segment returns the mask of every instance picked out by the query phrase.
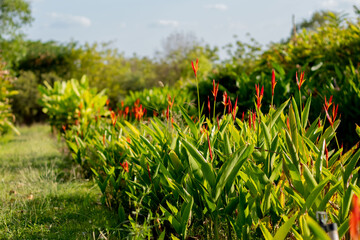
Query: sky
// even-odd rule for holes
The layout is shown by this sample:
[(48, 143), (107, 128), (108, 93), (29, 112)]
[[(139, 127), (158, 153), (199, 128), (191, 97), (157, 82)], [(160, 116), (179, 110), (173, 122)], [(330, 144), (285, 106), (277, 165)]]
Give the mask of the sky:
[(295, 23), (311, 17), (312, 13), (318, 10), (331, 10), (349, 14), (349, 17), (354, 17), (353, 5), (360, 7), (360, 0), (219, 0), (215, 1), (209, 0), (184, 0), (180, 1), (170, 0), (49, 0), (30, 0), (32, 14), (35, 19), (31, 26), (26, 28), (25, 32), (28, 39), (46, 41), (52, 40), (64, 43), (75, 41), (80, 43), (111, 42), (111, 46), (122, 52), (128, 57), (135, 53), (139, 56), (153, 57), (156, 51), (161, 51), (163, 42), (170, 34), (179, 33), (195, 35), (198, 40), (213, 46), (221, 47), (234, 42), (234, 34), (240, 41), (249, 41), (248, 33), (260, 43), (265, 46), (271, 42), (277, 42), (288, 37), (292, 26), (292, 16), (295, 15)]

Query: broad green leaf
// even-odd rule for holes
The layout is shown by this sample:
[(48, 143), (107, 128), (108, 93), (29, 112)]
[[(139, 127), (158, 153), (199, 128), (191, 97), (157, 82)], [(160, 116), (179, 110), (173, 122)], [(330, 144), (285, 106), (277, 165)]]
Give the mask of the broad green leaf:
[(305, 129), (308, 121), (309, 111), (310, 113), (311, 100), (312, 96), (310, 94), (309, 98), (308, 98), (303, 111), (302, 110), (301, 119), (302, 128)]
[(313, 219), (309, 216), (306, 216), (306, 221), (309, 227), (312, 231), (316, 239), (327, 240), (331, 240), (330, 238), (318, 223)]
[(292, 227), (296, 219), (298, 214), (296, 212), (296, 214), (286, 221), (277, 231), (274, 237), (274, 239), (279, 240), (284, 240), (288, 234)]
[(210, 163), (206, 161), (206, 160), (203, 156), (198, 150), (198, 149), (186, 140), (182, 138), (182, 142), (189, 153), (193, 158), (199, 166), (205, 178), (209, 183), (211, 186), (215, 186), (216, 180), (214, 172)]
[(179, 106), (179, 108), (185, 120), (191, 131), (191, 132), (195, 138), (196, 139), (200, 138), (199, 137), (199, 130), (196, 126), (196, 125), (187, 113), (185, 109), (181, 106)]
[(310, 211), (310, 210), (312, 206), (315, 202), (321, 193), (321, 192), (326, 185), (327, 185), (331, 178), (329, 177), (322, 181), (314, 188), (306, 199), (305, 205), (303, 209), (301, 210), (301, 214), (305, 213), (305, 211)]
[(246, 145), (242, 147), (237, 151), (237, 152), (233, 154), (233, 157), (229, 159), (224, 163), (219, 172), (216, 181), (216, 185), (215, 190), (213, 193), (213, 197), (216, 202), (218, 199), (226, 184), (228, 184), (232, 185), (233, 182), (242, 165), (252, 152), (255, 146), (251, 145)]
[(271, 119), (271, 121), (269, 126), (270, 130), (276, 122), (279, 117), (287, 105), (290, 100), (289, 98), (287, 101), (286, 100), (283, 104), (282, 103), (278, 109), (277, 108), (274, 114), (272, 114)]
[(262, 232), (265, 240), (272, 240), (274, 239), (271, 234), (266, 227), (265, 225), (264, 227), (264, 223), (260, 222), (259, 225)]
[(353, 172), (360, 157), (360, 149), (358, 149), (358, 150), (351, 158), (348, 163), (345, 167), (345, 172), (343, 177), (344, 185), (347, 183), (351, 173)]
[(317, 158), (315, 162), (315, 168), (316, 172), (315, 177), (318, 183), (319, 181), (320, 183), (322, 169), (323, 167), (324, 152), (326, 147), (326, 143), (324, 139), (323, 142), (321, 146), (320, 151)]

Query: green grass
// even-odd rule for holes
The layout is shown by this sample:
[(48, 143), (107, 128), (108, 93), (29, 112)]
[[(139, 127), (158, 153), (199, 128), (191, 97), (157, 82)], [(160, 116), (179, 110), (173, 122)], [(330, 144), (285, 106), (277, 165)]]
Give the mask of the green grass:
[(51, 136), (49, 125), (36, 125), (20, 128), (21, 136), (5, 135), (0, 140), (0, 239), (119, 239), (121, 230), (115, 214), (98, 202), (101, 195), (94, 181), (79, 178), (79, 171), (63, 151), (64, 147), (56, 138)]

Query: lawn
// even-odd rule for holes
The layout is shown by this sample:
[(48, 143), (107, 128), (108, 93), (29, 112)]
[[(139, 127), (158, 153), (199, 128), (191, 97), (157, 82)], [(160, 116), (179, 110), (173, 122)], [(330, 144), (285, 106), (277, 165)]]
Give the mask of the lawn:
[(81, 172), (73, 164), (64, 151), (64, 145), (58, 141), (57, 137), (52, 135), (48, 125), (35, 125), (30, 127), (20, 127), (21, 136), (7, 135), (0, 139), (0, 239), (113, 239), (118, 237), (121, 230), (118, 226), (116, 215), (100, 204), (99, 200), (101, 195), (99, 190), (93, 181), (80, 178)]

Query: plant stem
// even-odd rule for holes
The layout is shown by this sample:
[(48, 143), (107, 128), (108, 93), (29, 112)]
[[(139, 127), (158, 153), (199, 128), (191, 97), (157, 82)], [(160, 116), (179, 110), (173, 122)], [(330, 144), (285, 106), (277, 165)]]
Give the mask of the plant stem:
[(228, 227), (228, 238), (226, 239), (230, 239), (228, 240), (232, 239), (232, 234), (230, 221), (231, 220), (227, 219)]
[(200, 111), (200, 104), (199, 89), (199, 85), (198, 80), (196, 75), (197, 92), (198, 104), (198, 110), (199, 120), (198, 118), (199, 124), (199, 128), (201, 128), (200, 123), (201, 116)]
[(218, 230), (219, 232), (218, 225), (218, 220), (216, 216), (215, 217), (214, 221), (214, 225), (215, 239), (218, 240), (219, 238), (219, 233)]
[(214, 97), (214, 101), (213, 114), (213, 120), (215, 123), (215, 110), (216, 104), (216, 100)]

